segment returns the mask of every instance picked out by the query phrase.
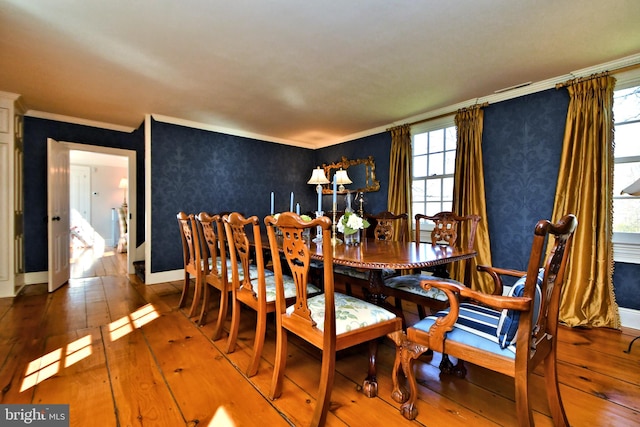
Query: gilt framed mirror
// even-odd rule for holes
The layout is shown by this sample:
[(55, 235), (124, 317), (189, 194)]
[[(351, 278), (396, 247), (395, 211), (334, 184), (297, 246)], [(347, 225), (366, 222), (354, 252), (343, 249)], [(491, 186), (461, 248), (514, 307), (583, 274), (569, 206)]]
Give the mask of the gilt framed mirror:
[[(366, 158), (351, 160), (343, 156), (340, 161), (334, 163), (322, 165), (326, 176), (333, 183), (333, 175), (341, 168), (347, 171), (347, 173), (352, 182), (347, 187), (345, 191), (339, 193), (354, 192), (374, 192), (380, 190), (380, 182), (376, 179), (375, 170), (375, 164), (373, 156), (369, 156)], [(332, 194), (332, 184), (327, 184), (323, 186), (322, 194)]]

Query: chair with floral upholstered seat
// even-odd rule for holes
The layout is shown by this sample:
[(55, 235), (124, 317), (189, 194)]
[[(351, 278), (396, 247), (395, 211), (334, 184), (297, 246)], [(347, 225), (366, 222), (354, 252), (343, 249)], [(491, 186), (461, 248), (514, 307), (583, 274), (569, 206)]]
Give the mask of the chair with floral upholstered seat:
[[(238, 212), (233, 212), (223, 217), (231, 264), (232, 317), (227, 346), (227, 352), (231, 354), (235, 350), (240, 324), (241, 307), (245, 306), (257, 312), (256, 328), (251, 359), (245, 374), (250, 377), (257, 373), (266, 333), (267, 323), (267, 314), (276, 311), (276, 287), (273, 273), (265, 268), (266, 263), (264, 259), (262, 240), (258, 216), (246, 218)], [(295, 298), (295, 284), (292, 278), (287, 276), (283, 278), (286, 298)], [(307, 283), (306, 288), (309, 293), (316, 294), (321, 291), (316, 287)], [(252, 256), (255, 256), (255, 268), (251, 264)], [(257, 271), (257, 278), (252, 272), (252, 267)], [(272, 256), (274, 261), (279, 257)]]
[[(270, 393), (272, 399), (278, 398), (282, 392), (285, 367), (288, 359), (287, 346), (288, 334), (295, 334), (322, 351), (322, 362), (320, 372), (320, 383), (311, 426), (321, 426), (325, 424), (329, 406), (336, 366), (336, 351), (368, 342), (370, 351), (368, 375), (363, 384), (363, 392), (369, 397), (377, 396), (376, 361), (377, 340), (389, 333), (401, 330), (402, 322), (395, 314), (383, 308), (351, 296), (334, 291), (333, 246), (331, 240), (331, 220), (323, 216), (307, 223), (296, 214), (286, 212), (275, 218), (267, 215), (265, 222), (272, 254), (282, 250), (286, 265), (292, 273), (295, 283), (296, 296), (293, 302), (287, 302), (283, 275), (283, 267), (280, 257), (273, 257), (276, 283), (276, 329), (277, 339), (273, 378)], [(303, 239), (304, 230), (320, 226), (322, 230), (323, 277), (324, 293), (314, 296), (308, 294), (305, 284), (308, 278), (311, 258), (309, 245)], [(276, 237), (275, 226), (282, 232), (282, 237)]]

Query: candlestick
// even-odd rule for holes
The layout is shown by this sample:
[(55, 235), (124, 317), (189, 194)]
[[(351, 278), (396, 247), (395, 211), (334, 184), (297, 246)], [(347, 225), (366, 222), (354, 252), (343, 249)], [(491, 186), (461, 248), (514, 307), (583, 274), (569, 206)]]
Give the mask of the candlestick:
[(333, 194), (332, 198), (333, 208), (335, 212), (337, 205), (337, 179), (335, 174), (334, 173), (333, 180)]
[(332, 244), (334, 245), (343, 242), (337, 238), (336, 232), (337, 226), (336, 218), (337, 204), (337, 179), (334, 173), (333, 180), (333, 200), (332, 207), (333, 211), (332, 232)]
[(274, 193), (272, 190), (270, 197), (270, 215), (274, 216)]
[(294, 204), (294, 194), (295, 193), (291, 192), (290, 197), (290, 212), (293, 212)]

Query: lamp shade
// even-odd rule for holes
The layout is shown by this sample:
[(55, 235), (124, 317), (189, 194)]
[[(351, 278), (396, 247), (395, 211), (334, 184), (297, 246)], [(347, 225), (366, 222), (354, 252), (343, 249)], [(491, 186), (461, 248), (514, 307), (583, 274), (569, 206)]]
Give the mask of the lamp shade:
[(351, 184), (352, 182), (348, 176), (346, 170), (341, 169), (336, 172), (336, 177), (337, 183), (338, 185)]
[(120, 180), (119, 187), (120, 189), (124, 189), (128, 188), (128, 180), (127, 178), (123, 178)]
[(307, 183), (316, 185), (319, 184), (329, 184), (329, 180), (327, 178), (323, 169), (319, 167), (313, 170), (311, 178), (309, 179)]
[(640, 179), (638, 179), (627, 187), (623, 189), (621, 193), (625, 193), (634, 196), (640, 196)]

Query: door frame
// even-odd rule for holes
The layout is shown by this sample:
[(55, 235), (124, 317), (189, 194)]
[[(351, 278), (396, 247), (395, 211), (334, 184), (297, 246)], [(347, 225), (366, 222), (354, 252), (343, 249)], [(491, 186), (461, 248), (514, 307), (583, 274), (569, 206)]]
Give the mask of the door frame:
[(127, 270), (128, 274), (135, 274), (133, 263), (136, 259), (135, 253), (137, 248), (136, 229), (137, 208), (136, 187), (137, 176), (136, 159), (136, 151), (132, 150), (98, 146), (86, 144), (67, 142), (59, 141), (70, 148), (69, 150), (99, 153), (113, 155), (123, 157), (127, 157), (128, 168), (128, 177), (127, 200), (129, 216), (128, 231)]

